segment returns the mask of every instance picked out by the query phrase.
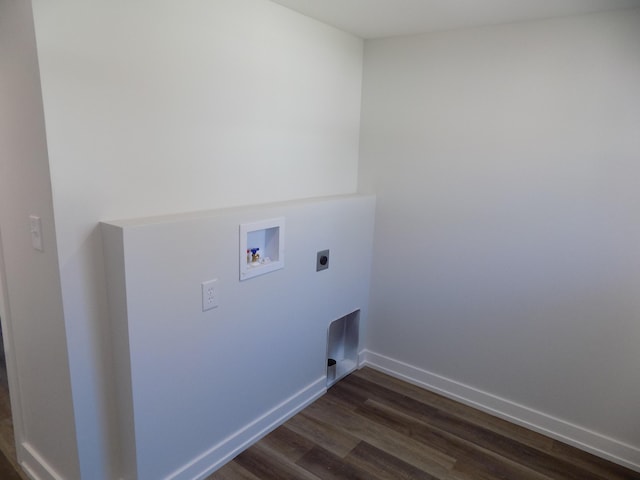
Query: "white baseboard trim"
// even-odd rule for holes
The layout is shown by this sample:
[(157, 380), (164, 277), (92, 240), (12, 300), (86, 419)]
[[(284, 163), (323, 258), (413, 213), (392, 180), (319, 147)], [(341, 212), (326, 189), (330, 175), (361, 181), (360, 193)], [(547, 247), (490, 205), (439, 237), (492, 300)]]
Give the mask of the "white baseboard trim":
[(214, 446), (206, 452), (191, 461), (168, 476), (165, 480), (187, 480), (202, 479), (225, 464), (237, 455), (323, 395), (327, 391), (325, 375), (296, 393), (275, 407)]
[(20, 466), (27, 475), (34, 480), (64, 480), (37, 452), (28, 442), (24, 442), (20, 445), (21, 450), (19, 457)]
[(640, 448), (635, 447), (552, 416), (442, 376), (368, 350), (362, 350), (359, 355), (359, 367), (368, 366), (397, 378), (450, 398), (568, 444), (636, 471), (640, 472)]

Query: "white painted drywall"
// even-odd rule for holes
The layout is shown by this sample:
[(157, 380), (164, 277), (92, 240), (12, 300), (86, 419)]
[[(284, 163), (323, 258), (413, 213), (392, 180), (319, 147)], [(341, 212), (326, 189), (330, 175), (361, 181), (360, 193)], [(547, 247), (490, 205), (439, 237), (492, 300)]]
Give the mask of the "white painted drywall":
[[(200, 215), (103, 223), (110, 304), (116, 339), (121, 438), (126, 460), (123, 478), (145, 480), (164, 478), (189, 479), (232, 458), (240, 446), (325, 391), (329, 323), (355, 311), (360, 311), (360, 329), (366, 330), (375, 202), (375, 197), (354, 195), (204, 212)], [(284, 217), (286, 227), (280, 239), (285, 242), (285, 268), (245, 280), (239, 281), (239, 225)], [(215, 278), (219, 307), (202, 312), (200, 283)], [(330, 249), (330, 268), (316, 273), (316, 252)]]
[(639, 7), (639, 0), (538, 0), (534, 1), (522, 0), (518, 1), (508, 0), (459, 0), (452, 1), (442, 0), (351, 0), (329, 1), (307, 0), (273, 0), (295, 10), (366, 39), (376, 39), (474, 27), (510, 23), (529, 20), (571, 16), (609, 10)]
[(33, 0), (57, 233), (62, 287), (81, 466), (83, 478), (115, 478), (117, 449), (108, 323), (101, 241), (96, 225), (101, 219), (134, 217), (355, 192), (357, 180), (362, 54), (363, 41), (265, 0), (167, 1), (156, 0), (101, 2)]
[(624, 444), (640, 453), (640, 348), (640, 188), (640, 11), (636, 10), (366, 42), (359, 189), (376, 192), (378, 197), (368, 345), (372, 351), (522, 405)]
[[(62, 478), (78, 478), (78, 464), (60, 284), (53, 212), (32, 13), (29, 2), (2, 0), (0, 6), (0, 244), (3, 268), (2, 315), (5, 339), (8, 343), (7, 355), (18, 458), (28, 468), (42, 478), (40, 470), (41, 463)], [(41, 216), (44, 252), (35, 251), (31, 245), (29, 219), (30, 214)]]

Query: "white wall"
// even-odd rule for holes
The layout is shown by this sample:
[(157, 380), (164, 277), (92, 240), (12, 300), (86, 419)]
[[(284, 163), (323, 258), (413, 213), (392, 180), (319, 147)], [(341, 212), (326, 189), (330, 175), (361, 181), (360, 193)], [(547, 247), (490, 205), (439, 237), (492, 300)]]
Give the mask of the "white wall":
[(96, 227), (99, 220), (162, 214), (352, 192), (356, 191), (362, 57), (362, 41), (264, 0), (168, 1), (157, 0), (101, 2), (34, 0), (33, 5), (49, 153), (63, 297), (82, 478), (114, 478), (117, 455), (110, 348), (101, 240)]
[[(634, 211), (638, 124), (638, 14), (625, 12), (367, 43), (363, 117), (361, 189), (380, 194), (374, 280), (377, 294), (373, 303), (375, 329), (368, 342), (375, 351), (487, 391), (638, 447), (640, 443), (630, 412), (639, 399), (636, 349), (639, 333), (632, 316), (637, 313), (639, 223)], [(18, 226), (34, 209), (44, 218), (45, 239), (57, 236), (64, 326), (50, 250), (37, 278), (17, 290), (22, 303), (33, 281), (47, 283), (45, 329), (39, 321), (35, 337), (55, 381), (54, 390), (23, 373), (34, 390), (56, 391), (56, 398), (34, 396), (33, 409), (45, 422), (30, 432), (52, 467), (72, 478), (77, 470), (70, 420), (74, 414), (82, 478), (112, 478), (118, 470), (111, 361), (101, 240), (96, 227), (100, 219), (149, 215), (353, 192), (356, 188), (362, 41), (262, 0), (95, 2), (34, 0), (35, 28), (42, 85), (56, 229), (46, 200), (32, 195), (47, 178), (43, 143), (30, 141), (29, 148), (40, 148), (38, 167), (22, 182), (3, 174), (1, 227), (12, 315), (11, 283), (24, 274), (7, 260), (7, 249), (26, 248)], [(64, 341), (68, 342), (74, 413), (70, 407)], [(33, 100), (37, 87), (22, 79), (16, 82)], [(11, 262), (34, 256), (23, 250)], [(6, 9), (20, 2), (3, 1), (3, 21)], [(55, 430), (48, 422), (57, 422), (67, 427)]]
[(530, 414), (529, 422), (618, 456), (640, 468), (640, 368), (640, 228), (638, 179), (640, 175), (640, 11), (636, 10), (366, 42), (363, 93), (360, 190), (376, 192), (378, 200), (368, 345), (378, 362), (434, 382), (450, 392), (456, 389), (490, 407), (512, 408), (515, 416)]
[[(196, 215), (103, 224), (110, 304), (116, 337), (121, 435), (127, 479), (193, 479), (234, 457), (240, 450), (326, 391), (328, 329), (331, 322), (359, 309), (362, 330), (366, 322), (371, 260), (375, 198), (371, 196), (342, 196), (213, 211)], [(284, 243), (284, 268), (240, 282), (239, 277), (239, 224), (284, 217), (279, 239)], [(201, 282), (215, 278), (219, 307), (204, 313), (201, 308)], [(316, 252), (330, 248), (330, 267), (316, 273)]]
[[(1, 0), (0, 5), (0, 246), (0, 287), (0, 312), (7, 351), (7, 362), (19, 461), (33, 473), (40, 475), (42, 466), (64, 478), (78, 478), (78, 467), (70, 384), (53, 212), (32, 13), (29, 1)], [(41, 217), (44, 252), (36, 251), (31, 247), (29, 217), (32, 213)]]

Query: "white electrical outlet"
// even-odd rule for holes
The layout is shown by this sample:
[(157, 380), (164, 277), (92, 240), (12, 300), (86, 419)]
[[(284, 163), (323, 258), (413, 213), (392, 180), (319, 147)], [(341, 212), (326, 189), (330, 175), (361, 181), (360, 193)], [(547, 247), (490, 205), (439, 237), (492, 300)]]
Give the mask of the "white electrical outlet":
[(201, 285), (202, 289), (202, 312), (218, 307), (218, 290), (217, 279), (213, 279), (202, 283)]

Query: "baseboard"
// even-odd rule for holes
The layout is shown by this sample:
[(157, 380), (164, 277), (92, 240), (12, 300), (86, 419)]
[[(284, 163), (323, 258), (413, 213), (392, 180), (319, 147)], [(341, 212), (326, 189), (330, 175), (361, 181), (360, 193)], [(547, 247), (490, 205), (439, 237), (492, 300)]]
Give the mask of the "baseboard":
[(323, 376), (296, 393), (275, 407), (225, 439), (203, 454), (194, 459), (168, 476), (166, 480), (187, 480), (202, 479), (216, 470), (247, 448), (320, 397), (326, 392), (326, 377)]
[(64, 480), (64, 478), (57, 473), (37, 452), (28, 442), (24, 442), (20, 445), (21, 449), (19, 457), (19, 463), (24, 472), (33, 480)]
[(359, 363), (361, 367), (368, 366), (377, 370), (473, 407), (563, 442), (636, 471), (640, 472), (640, 449), (555, 417), (461, 383), (391, 358), (364, 349), (360, 354)]

